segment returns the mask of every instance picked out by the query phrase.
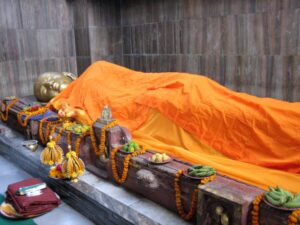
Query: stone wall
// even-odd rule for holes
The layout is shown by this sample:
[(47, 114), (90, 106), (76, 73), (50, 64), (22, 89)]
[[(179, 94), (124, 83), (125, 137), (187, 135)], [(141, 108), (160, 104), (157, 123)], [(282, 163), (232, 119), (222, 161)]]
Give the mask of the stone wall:
[(300, 0), (74, 0), (0, 0), (0, 97), (11, 95), (23, 96), (32, 94), (32, 85), (38, 74), (47, 71), (70, 71), (79, 75), (93, 62), (100, 60), (107, 60), (133, 69), (152, 72), (169, 71), (179, 71), (205, 75), (234, 90), (265, 97), (272, 97), (292, 101), (300, 101), (300, 25)]
[(144, 71), (180, 71), (205, 75), (234, 90), (250, 93), (259, 96), (265, 96), (294, 101), (300, 101), (300, 11), (300, 0), (179, 0), (123, 0), (121, 8), (124, 49), (123, 53), (124, 65), (133, 69)]
[(119, 25), (120, 21), (120, 5), (118, 0), (78, 0), (74, 1), (66, 0), (0, 0), (0, 98), (9, 95), (24, 96), (33, 94), (33, 85), (34, 81), (39, 74), (48, 71), (69, 71), (79, 75), (94, 61), (101, 59), (108, 60), (120, 64), (122, 59), (121, 55), (122, 51), (121, 29)]
[(80, 74), (93, 62), (100, 60), (107, 60), (118, 64), (122, 64), (122, 46), (121, 29), (120, 22), (121, 24), (120, 11), (120, 1), (116, 0), (76, 0), (74, 3), (74, 26), (76, 46), (77, 64), (78, 73)]
[(73, 15), (68, 2), (56, 0), (52, 1), (48, 0), (0, 0), (0, 97), (7, 95), (13, 95), (22, 96), (32, 94), (32, 85), (37, 75), (46, 71), (70, 71), (76, 74), (76, 57), (73, 24)]

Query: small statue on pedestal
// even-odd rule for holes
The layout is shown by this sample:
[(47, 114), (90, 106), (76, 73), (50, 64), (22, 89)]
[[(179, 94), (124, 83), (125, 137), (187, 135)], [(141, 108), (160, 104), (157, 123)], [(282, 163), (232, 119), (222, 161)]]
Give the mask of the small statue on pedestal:
[(106, 125), (112, 122), (113, 122), (114, 119), (112, 117), (112, 113), (110, 107), (107, 105), (106, 104), (103, 108), (101, 114), (101, 116), (98, 120), (97, 118), (97, 122), (102, 123), (100, 124)]

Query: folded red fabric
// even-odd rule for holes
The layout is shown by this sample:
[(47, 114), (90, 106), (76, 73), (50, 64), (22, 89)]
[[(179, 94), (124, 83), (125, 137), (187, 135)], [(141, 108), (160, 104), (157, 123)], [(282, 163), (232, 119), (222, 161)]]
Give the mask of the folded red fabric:
[(12, 184), (10, 184), (7, 189), (7, 201), (11, 203), (15, 208), (17, 212), (23, 215), (27, 215), (38, 214), (45, 212), (47, 212), (53, 209), (58, 206), (61, 202), (50, 188), (46, 187), (46, 188), (42, 190), (42, 195), (28, 197), (25, 195), (18, 195), (17, 192), (19, 188), (37, 184), (42, 183), (44, 182), (40, 180), (35, 178), (31, 178)]

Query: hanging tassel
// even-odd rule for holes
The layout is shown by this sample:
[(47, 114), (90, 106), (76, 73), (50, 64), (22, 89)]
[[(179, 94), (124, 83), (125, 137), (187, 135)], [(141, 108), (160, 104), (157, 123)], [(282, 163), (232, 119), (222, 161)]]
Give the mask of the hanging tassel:
[(49, 136), (50, 140), (47, 144), (47, 146), (42, 152), (40, 157), (41, 161), (43, 164), (52, 166), (52, 165), (61, 163), (63, 159), (63, 151), (60, 146), (56, 145), (56, 143), (52, 138), (52, 136)]
[(77, 155), (75, 151), (72, 151), (70, 144), (68, 147), (69, 148), (69, 152), (66, 154), (66, 158), (64, 160), (62, 164), (62, 170), (64, 174), (65, 177), (71, 179), (71, 181), (76, 182), (78, 181), (77, 178), (84, 173), (85, 169), (85, 166), (83, 162)]

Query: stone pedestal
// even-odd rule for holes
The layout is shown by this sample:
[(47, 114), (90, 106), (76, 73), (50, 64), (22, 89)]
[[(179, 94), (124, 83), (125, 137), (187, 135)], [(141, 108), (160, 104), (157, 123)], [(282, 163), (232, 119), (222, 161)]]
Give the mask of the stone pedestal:
[(252, 202), (255, 198), (259, 194), (263, 193), (263, 190), (237, 181), (229, 178), (221, 176), (217, 176), (214, 181), (205, 185), (199, 187), (198, 206), (198, 210), (197, 217), (198, 225), (228, 225), (232, 224), (237, 225), (246, 225), (247, 221), (248, 213)]

